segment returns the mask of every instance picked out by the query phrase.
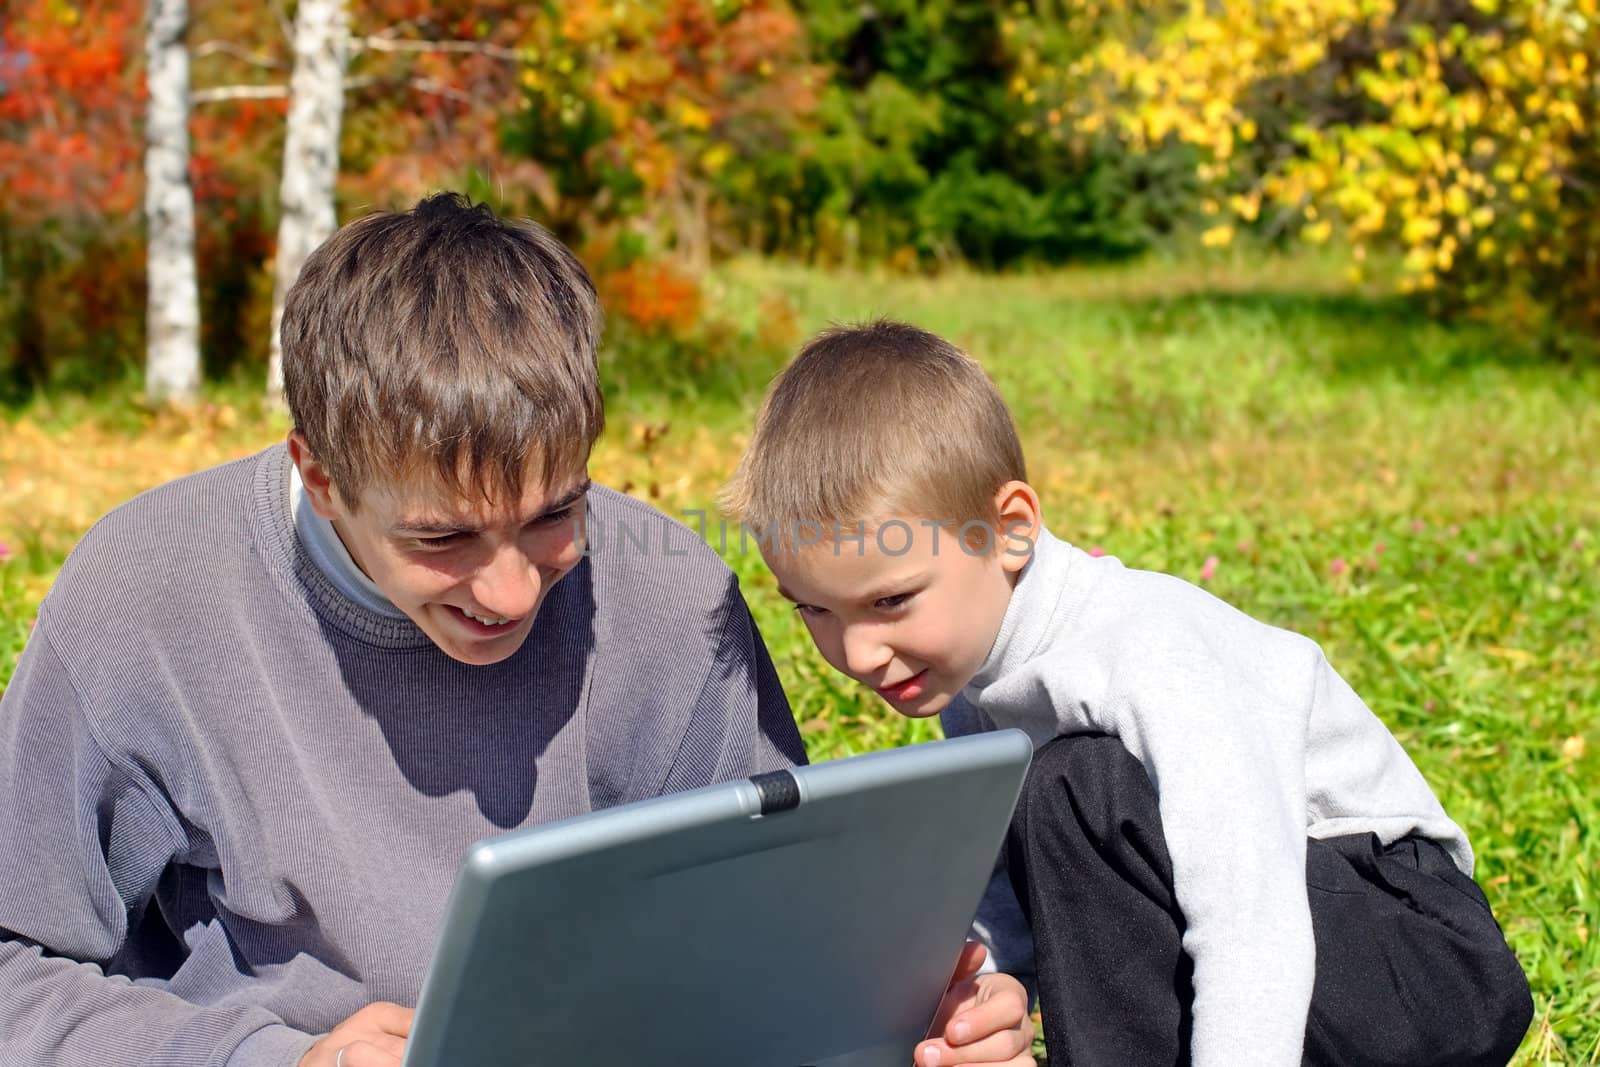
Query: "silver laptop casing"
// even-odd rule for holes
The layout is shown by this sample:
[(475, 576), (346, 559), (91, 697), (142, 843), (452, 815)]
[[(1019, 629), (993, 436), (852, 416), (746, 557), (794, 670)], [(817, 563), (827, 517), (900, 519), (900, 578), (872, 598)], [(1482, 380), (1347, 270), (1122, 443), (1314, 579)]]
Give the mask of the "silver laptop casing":
[(843, 759), (630, 804), (484, 840), (463, 859), (408, 1043), (404, 1067), (656, 1067), (907, 1067), (933, 1016), (996, 860), (1033, 749), (1025, 733), (1005, 730)]

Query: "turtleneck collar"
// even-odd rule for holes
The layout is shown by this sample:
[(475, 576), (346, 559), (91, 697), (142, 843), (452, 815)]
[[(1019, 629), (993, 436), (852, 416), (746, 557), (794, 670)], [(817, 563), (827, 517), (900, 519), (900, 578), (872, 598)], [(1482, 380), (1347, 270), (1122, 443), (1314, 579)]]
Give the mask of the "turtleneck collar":
[[(253, 483), (255, 527), (264, 560), (279, 578), (284, 592), (293, 599), (303, 599), (308, 610), (346, 634), (374, 647), (406, 651), (431, 647), (433, 642), (409, 619), (378, 593), (382, 603), (374, 603), (371, 595), (358, 595), (350, 591), (351, 581), (336, 581), (338, 566), (327, 558), (318, 560), (310, 543), (317, 533), (316, 526), (308, 526), (304, 534), (296, 517), (290, 483), (293, 464), (281, 443), (260, 454)], [(349, 558), (330, 523), (325, 531)], [(300, 516), (314, 515), (308, 501), (302, 501)]]
[(1077, 557), (1088, 557), (1041, 526), (1033, 547), (1031, 557), (1020, 574), (995, 640), (983, 664), (963, 691), (975, 701), (982, 690), (1022, 665), (1039, 652), (1058, 623), (1058, 607), (1067, 590), (1068, 578)]
[(376, 614), (398, 619), (405, 617), (361, 569), (356, 563), (331, 522), (316, 513), (310, 502), (297, 468), (291, 464), (289, 474), (289, 500), (294, 528), (303, 548), (320, 571), (340, 592), (360, 606)]

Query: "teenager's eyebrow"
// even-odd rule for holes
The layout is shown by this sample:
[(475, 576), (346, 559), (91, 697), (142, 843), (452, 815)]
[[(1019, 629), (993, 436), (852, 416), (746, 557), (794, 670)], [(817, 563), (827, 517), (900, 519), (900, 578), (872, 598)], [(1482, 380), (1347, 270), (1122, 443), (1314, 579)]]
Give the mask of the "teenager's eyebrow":
[[(435, 536), (477, 532), (480, 527), (467, 521), (420, 517), (416, 519), (402, 519), (393, 526), (393, 532), (410, 535)], [(592, 486), (592, 481), (588, 478), (536, 513), (522, 520), (524, 525), (529, 525), (567, 510), (584, 497)]]

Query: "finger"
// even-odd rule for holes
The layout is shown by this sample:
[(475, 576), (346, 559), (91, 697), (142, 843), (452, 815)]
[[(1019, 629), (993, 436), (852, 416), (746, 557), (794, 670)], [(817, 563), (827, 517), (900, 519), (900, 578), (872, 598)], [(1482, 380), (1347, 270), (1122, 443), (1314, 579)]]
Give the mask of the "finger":
[(352, 1019), (359, 1018), (364, 1025), (383, 1033), (395, 1035), (403, 1038), (408, 1037), (415, 1014), (415, 1009), (388, 1002), (376, 1002), (362, 1009)]
[(392, 1034), (381, 1034), (375, 1035), (367, 1034), (358, 1039), (367, 1042), (391, 1054), (398, 1059), (403, 1057), (406, 1043), (406, 1039)]
[(400, 1055), (382, 1048), (370, 1041), (358, 1040), (342, 1047), (342, 1053), (336, 1054), (337, 1067), (398, 1067), (401, 1061)]
[(987, 957), (987, 948), (980, 942), (966, 941), (959, 956), (951, 984), (969, 978), (978, 973)]
[(951, 1015), (942, 1035), (953, 1045), (964, 1045), (991, 1035), (1007, 1031), (1019, 1031), (1025, 1021), (1031, 1033), (1032, 1026), (1024, 996), (1002, 988), (992, 996), (985, 998), (981, 996), (973, 1003), (963, 1006)]
[[(955, 1065), (990, 1065), (1009, 1064), (1021, 1057), (1029, 1055), (1032, 1041), (1022, 1042), (1018, 1034), (997, 1034), (978, 1042), (963, 1046), (951, 1046), (942, 1041), (927, 1042), (918, 1048), (915, 1059), (917, 1067), (951, 1067)], [(1030, 1057), (1022, 1062), (1032, 1062)]]

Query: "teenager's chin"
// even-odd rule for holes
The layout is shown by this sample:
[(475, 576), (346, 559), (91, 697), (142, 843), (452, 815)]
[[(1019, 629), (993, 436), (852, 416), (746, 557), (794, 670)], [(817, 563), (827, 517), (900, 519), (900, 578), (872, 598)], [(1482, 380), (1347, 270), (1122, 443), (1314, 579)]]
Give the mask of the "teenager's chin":
[(510, 631), (502, 635), (485, 635), (461, 632), (467, 627), (449, 624), (455, 620), (446, 620), (445, 625), (423, 630), (433, 643), (450, 658), (469, 666), (488, 666), (506, 660), (518, 652), (531, 632), (531, 620), (525, 619), (506, 628)]

